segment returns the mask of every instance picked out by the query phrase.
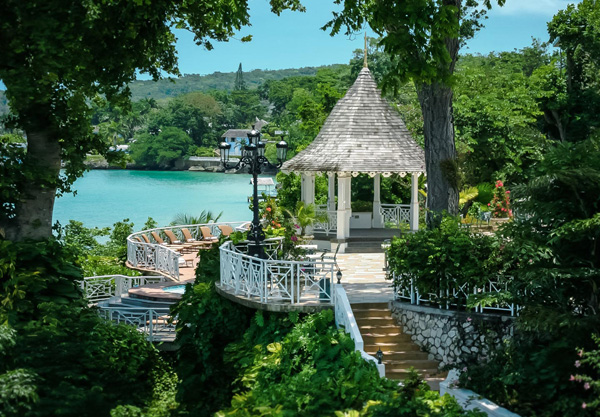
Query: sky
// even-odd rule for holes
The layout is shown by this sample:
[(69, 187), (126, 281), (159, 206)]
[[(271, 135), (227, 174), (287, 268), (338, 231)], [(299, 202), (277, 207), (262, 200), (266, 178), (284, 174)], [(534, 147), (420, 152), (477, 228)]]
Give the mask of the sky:
[[(278, 69), (325, 65), (349, 62), (355, 49), (362, 49), (364, 42), (362, 35), (350, 37), (340, 34), (333, 37), (319, 29), (332, 17), (331, 12), (337, 8), (331, 0), (302, 0), (307, 9), (305, 13), (285, 11), (278, 17), (269, 11), (268, 0), (249, 0), (251, 26), (243, 29), (236, 38), (224, 43), (214, 43), (214, 50), (208, 51), (194, 44), (192, 35), (184, 31), (177, 31), (180, 72), (187, 74), (209, 74), (217, 71), (224, 72), (235, 72), (241, 61), (244, 72), (256, 69)], [(551, 0), (507, 0), (504, 7), (494, 7), (489, 13), (484, 28), (460, 52), (488, 54), (493, 51), (510, 51), (531, 45), (532, 36), (547, 42), (547, 23), (557, 11), (563, 9), (570, 3), (579, 1)], [(242, 43), (239, 39), (251, 33), (253, 40), (248, 43)], [(373, 36), (372, 31), (367, 31), (368, 36)]]

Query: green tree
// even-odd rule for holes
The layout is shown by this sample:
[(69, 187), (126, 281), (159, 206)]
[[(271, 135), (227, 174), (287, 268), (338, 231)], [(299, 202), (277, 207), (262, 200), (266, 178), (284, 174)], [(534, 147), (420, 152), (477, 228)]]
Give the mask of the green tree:
[(240, 91), (245, 90), (247, 89), (246, 84), (244, 80), (242, 68), (242, 64), (240, 63), (237, 71), (236, 74), (234, 86), (234, 91)]
[[(413, 79), (423, 114), (424, 127), (426, 168), (428, 180), (428, 222), (430, 226), (438, 224), (439, 216), (432, 214), (447, 211), (454, 214), (458, 213), (458, 166), (455, 146), (452, 108), (453, 92), (452, 87), (454, 71), (461, 43), (472, 36), (481, 26), (480, 21), (487, 9), (491, 8), (492, 0), (454, 0), (428, 1), (416, 0), (400, 2), (387, 2), (367, 0), (335, 0), (335, 4), (344, 4), (343, 12), (335, 13), (333, 18), (324, 28), (330, 28), (332, 34), (337, 34), (344, 25), (348, 34), (360, 30), (366, 22), (381, 38), (380, 43), (391, 58), (391, 67), (383, 81), (384, 89), (395, 91), (408, 79)], [(503, 5), (505, 0), (497, 0), (498, 5)]]
[[(93, 135), (90, 126), (91, 109), (89, 103), (98, 95), (104, 95), (110, 103), (127, 105), (129, 94), (128, 83), (135, 79), (136, 72), (147, 73), (158, 80), (162, 72), (178, 74), (173, 27), (193, 31), (197, 43), (211, 49), (211, 40), (226, 40), (249, 21), (247, 1), (189, 0), (178, 2), (155, 0), (144, 2), (123, 0), (114, 2), (59, 0), (52, 0), (40, 3), (9, 0), (0, 3), (0, 57), (0, 77), (5, 85), (11, 111), (11, 125), (23, 129), (27, 134), (28, 149), (19, 169), (27, 173), (16, 186), (20, 195), (14, 206), (2, 206), (2, 210), (11, 210), (11, 216), (3, 216), (1, 226), (10, 239), (42, 239), (50, 236), (53, 206), (56, 191), (69, 191), (69, 185), (83, 172), (85, 155), (93, 149), (106, 154), (108, 147), (100, 138)], [(271, 0), (272, 11), (277, 13), (286, 8), (303, 9), (298, 0)], [(60, 177), (61, 161), (65, 164), (66, 174)]]
[[(563, 141), (580, 141), (586, 139), (600, 124), (597, 115), (600, 111), (600, 38), (598, 34), (600, 30), (600, 9), (596, 0), (584, 0), (576, 5), (570, 4), (565, 10), (559, 11), (548, 25), (548, 30), (551, 42), (556, 42), (564, 53), (560, 55), (559, 62), (562, 68), (545, 69), (546, 79), (554, 81), (556, 87), (549, 86), (549, 90), (554, 92), (556, 99), (552, 99), (552, 95), (546, 98), (544, 109), (547, 115), (546, 119), (549, 125), (554, 127), (554, 136)], [(560, 78), (559, 83), (551, 78)]]
[(149, 133), (139, 135), (136, 142), (131, 145), (131, 154), (136, 163), (145, 167), (166, 169), (172, 168), (176, 160), (186, 156), (192, 144), (191, 138), (181, 129), (174, 127), (167, 127), (157, 135), (147, 134)]

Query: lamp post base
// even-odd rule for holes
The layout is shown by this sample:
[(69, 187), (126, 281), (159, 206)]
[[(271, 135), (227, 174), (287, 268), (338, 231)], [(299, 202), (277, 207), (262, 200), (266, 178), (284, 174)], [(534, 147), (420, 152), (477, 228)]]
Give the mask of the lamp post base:
[(248, 244), (248, 255), (255, 257), (261, 258), (262, 259), (266, 259), (266, 254), (264, 250), (264, 246), (261, 244), (257, 244), (253, 242)]

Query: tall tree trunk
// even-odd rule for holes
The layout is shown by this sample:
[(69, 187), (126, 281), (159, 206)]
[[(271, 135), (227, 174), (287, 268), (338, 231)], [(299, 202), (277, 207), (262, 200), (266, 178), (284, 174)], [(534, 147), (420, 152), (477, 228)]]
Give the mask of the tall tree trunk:
[(57, 189), (56, 183), (60, 173), (61, 163), (61, 148), (59, 142), (47, 131), (27, 131), (27, 152), (23, 164), (23, 169), (34, 174), (34, 178), (21, 189), (21, 198), (15, 208), (15, 218), (11, 219), (5, 227), (6, 238), (13, 241), (34, 240), (44, 240), (52, 235), (52, 224), (53, 208)]
[(452, 108), (453, 93), (451, 88), (440, 83), (416, 85), (417, 92), (422, 111), (424, 122), (425, 154), (427, 177), (427, 223), (430, 228), (439, 225), (441, 212), (445, 210), (449, 213), (454, 215), (458, 214), (458, 202), (459, 198), (457, 154), (456, 154)]

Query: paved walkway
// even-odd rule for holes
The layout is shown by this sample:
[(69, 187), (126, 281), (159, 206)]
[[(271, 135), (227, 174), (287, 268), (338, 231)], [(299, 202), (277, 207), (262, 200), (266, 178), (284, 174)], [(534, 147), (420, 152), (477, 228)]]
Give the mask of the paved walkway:
[(352, 253), (350, 254), (338, 254), (337, 257), (338, 264), (343, 274), (342, 283), (347, 293), (350, 303), (376, 303), (387, 302), (393, 299), (392, 282), (385, 279), (384, 262), (384, 253)]

